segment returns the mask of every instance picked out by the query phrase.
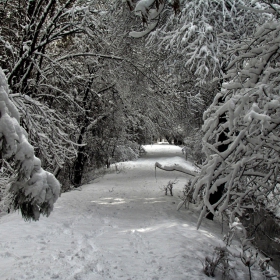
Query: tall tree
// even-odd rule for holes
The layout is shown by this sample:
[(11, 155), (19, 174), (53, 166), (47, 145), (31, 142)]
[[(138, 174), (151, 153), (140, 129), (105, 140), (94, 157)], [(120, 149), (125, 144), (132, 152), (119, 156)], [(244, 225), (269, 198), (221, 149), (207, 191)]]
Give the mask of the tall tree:
[(103, 29), (100, 19), (100, 11), (95, 7), (103, 1), (89, 1), (85, 2), (72, 0), (64, 1), (51, 1), (11, 1), (1, 4), (1, 11), (3, 15), (1, 22), (0, 50), (2, 54), (1, 63), (6, 72), (11, 89), (16, 93), (11, 96), (18, 109), (23, 117), (21, 121), (23, 126), (27, 131), (34, 146), (36, 154), (43, 158), (43, 165), (52, 170), (57, 170), (62, 167), (65, 161), (75, 159), (77, 152), (77, 125), (75, 115), (79, 114), (85, 110), (75, 99), (76, 94), (81, 84), (89, 77), (84, 72), (79, 64), (84, 62), (79, 58), (87, 56), (97, 56), (96, 49), (92, 52), (87, 51), (84, 45), (80, 47), (79, 42), (84, 35), (96, 39), (96, 45), (100, 39)]

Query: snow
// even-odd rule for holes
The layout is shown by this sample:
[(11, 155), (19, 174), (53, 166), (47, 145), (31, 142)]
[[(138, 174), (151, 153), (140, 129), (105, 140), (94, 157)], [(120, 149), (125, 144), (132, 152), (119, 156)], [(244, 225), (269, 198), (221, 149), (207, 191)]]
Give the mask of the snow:
[(130, 37), (139, 38), (140, 38), (151, 32), (157, 25), (158, 22), (156, 21), (149, 23), (147, 27), (144, 31), (131, 31), (129, 34)]
[[(74, 191), (62, 194), (55, 205), (53, 213), (49, 218), (41, 217), (39, 222), (24, 222), (19, 213), (14, 213), (3, 216), (0, 220), (0, 279), (89, 279), (93, 280), (106, 279), (158, 279), (162, 280), (179, 279), (197, 280), (210, 279), (202, 272), (202, 263), (207, 255), (213, 257), (214, 246), (223, 246), (221, 230), (221, 224), (217, 221), (204, 221), (199, 231), (195, 229), (199, 214), (191, 208), (175, 211), (180, 200), (181, 190), (188, 179), (186, 175), (179, 172), (167, 172), (157, 169), (155, 178), (154, 164), (157, 161), (164, 165), (182, 164), (186, 168), (194, 168), (191, 163), (185, 161), (180, 147), (169, 145), (149, 145), (144, 147), (147, 154), (138, 160), (117, 164), (117, 168), (113, 167), (104, 177), (97, 179), (83, 186), (81, 191)], [(235, 265), (236, 279), (248, 279), (248, 272), (238, 260)], [(178, 179), (173, 190), (174, 196), (165, 196), (163, 188), (169, 181)], [(256, 270), (252, 268), (254, 279), (262, 279), (256, 276)]]
[(8, 96), (9, 90), (7, 80), (1, 67), (0, 68), (0, 148), (1, 158), (14, 159), (16, 164), (15, 171), (16, 177), (12, 179), (6, 187), (8, 191), (4, 204), (10, 205), (7, 208), (20, 209), (25, 219), (30, 219), (39, 220), (40, 213), (48, 216), (53, 209), (53, 205), (56, 201), (60, 193), (60, 184), (56, 178), (50, 173), (42, 169), (40, 159), (34, 157), (34, 148), (28, 141), (28, 135), (24, 128), (19, 125), (19, 112)]
[(154, 0), (140, 0), (137, 4), (135, 8), (135, 13), (142, 12), (144, 14), (148, 12), (146, 11), (150, 9), (148, 8), (153, 4)]

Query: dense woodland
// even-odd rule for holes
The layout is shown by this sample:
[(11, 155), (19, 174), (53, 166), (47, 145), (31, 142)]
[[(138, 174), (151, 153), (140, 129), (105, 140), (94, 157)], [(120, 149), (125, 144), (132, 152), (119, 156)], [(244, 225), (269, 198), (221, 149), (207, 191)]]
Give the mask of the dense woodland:
[(265, 207), (274, 214), (279, 203), (280, 101), (280, 4), (277, 0), (52, 0), (6, 0), (0, 2), (0, 101), (1, 177), (0, 181), (2, 210), (20, 209), (25, 219), (39, 219), (40, 214), (49, 215), (60, 192), (78, 187), (84, 182), (87, 171), (108, 167), (114, 162), (138, 158), (142, 144), (151, 143), (160, 136), (186, 147), (187, 154), (202, 170), (187, 187), (186, 198), (201, 205), (200, 223), (204, 216), (227, 214), (233, 222), (235, 216), (242, 216), (247, 210)]

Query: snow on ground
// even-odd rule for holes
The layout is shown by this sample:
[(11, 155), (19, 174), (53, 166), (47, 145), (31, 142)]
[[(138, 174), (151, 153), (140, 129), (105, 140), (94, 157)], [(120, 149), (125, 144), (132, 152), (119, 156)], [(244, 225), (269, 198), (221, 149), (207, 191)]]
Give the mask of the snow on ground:
[[(106, 175), (82, 187), (82, 191), (74, 191), (62, 194), (55, 205), (55, 209), (49, 218), (42, 217), (39, 222), (24, 222), (18, 213), (9, 214), (0, 219), (0, 279), (84, 279), (97, 280), (102, 279), (177, 280), (186, 280), (210, 279), (202, 272), (202, 262), (206, 255), (212, 255), (214, 246), (218, 245), (221, 238), (221, 225), (216, 221), (212, 222), (206, 220), (200, 230), (196, 230), (196, 224), (199, 213), (184, 209), (176, 212), (177, 205), (180, 201), (179, 196), (184, 185), (188, 179), (186, 175), (182, 173), (157, 170), (155, 179), (154, 163), (157, 161), (165, 165), (178, 163), (189, 168), (194, 168), (190, 162), (185, 162), (180, 147), (168, 145), (145, 146), (147, 153), (142, 159), (132, 162), (118, 163), (118, 173), (114, 172), (114, 168)], [(175, 178), (179, 181), (174, 187), (174, 196), (164, 196), (163, 186)], [(241, 265), (237, 263), (237, 279), (249, 279), (248, 273)]]

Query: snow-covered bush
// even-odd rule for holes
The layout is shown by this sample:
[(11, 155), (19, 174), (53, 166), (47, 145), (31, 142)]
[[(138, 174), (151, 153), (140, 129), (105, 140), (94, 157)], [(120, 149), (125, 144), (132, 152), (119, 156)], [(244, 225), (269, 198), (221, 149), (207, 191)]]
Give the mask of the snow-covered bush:
[(222, 247), (215, 247), (213, 256), (206, 256), (203, 265), (203, 270), (206, 275), (210, 277), (215, 277), (216, 275), (217, 270), (220, 270), (223, 275), (227, 280), (229, 276), (231, 271), (230, 270), (229, 260), (230, 256), (228, 249), (224, 246)]
[[(1, 158), (2, 170), (7, 169), (11, 171), (15, 170), (12, 178), (7, 186), (8, 190), (7, 200), (9, 200), (7, 208), (11, 209), (20, 210), (25, 220), (38, 220), (41, 214), (48, 216), (53, 209), (53, 205), (60, 193), (60, 184), (52, 174), (42, 169), (40, 160), (34, 156), (34, 148), (29, 142), (27, 132), (19, 125), (19, 113), (8, 95), (9, 91), (7, 81), (2, 68), (0, 68), (0, 146)], [(1, 183), (6, 184), (7, 180), (2, 180)]]
[(168, 195), (168, 191), (170, 194), (170, 196), (173, 196), (173, 185), (177, 183), (179, 181), (175, 179), (176, 180), (171, 181), (173, 180), (171, 180), (167, 183), (168, 184), (163, 186), (163, 190), (165, 191), (165, 195)]
[[(194, 200), (203, 189), (204, 197), (204, 206), (200, 217), (199, 224), (209, 209), (214, 215), (216, 210), (221, 213), (228, 209), (232, 212), (233, 218), (237, 214), (242, 215), (246, 209), (254, 209), (260, 205), (267, 205), (271, 196), (279, 195), (276, 187), (279, 182), (280, 142), (279, 134), (280, 116), (280, 80), (279, 76), (280, 68), (280, 26), (279, 21), (275, 20), (266, 23), (259, 27), (253, 37), (235, 46), (232, 55), (236, 56), (229, 66), (221, 91), (216, 97), (213, 103), (204, 114), (204, 124), (202, 129), (204, 133), (203, 144), (207, 158), (199, 176), (193, 181), (194, 193)], [(224, 186), (221, 198), (215, 203), (211, 205), (209, 201), (210, 195), (218, 191), (220, 186)], [(223, 144), (228, 148), (221, 152), (217, 149)], [(220, 134), (225, 135), (227, 140), (220, 142)], [(223, 118), (224, 122), (219, 121)]]
[(237, 262), (243, 263), (245, 269), (246, 269), (250, 279), (254, 279), (254, 274), (251, 269), (254, 266), (259, 268), (264, 278), (262, 279), (276, 279), (277, 277), (275, 273), (271, 270), (269, 266), (270, 258), (263, 257), (258, 251), (258, 250), (251, 245), (251, 241), (255, 238), (248, 238), (246, 229), (245, 228), (239, 219), (240, 218), (235, 217), (233, 222), (229, 222), (229, 227), (227, 232), (224, 236), (223, 240), (219, 241), (220, 245), (214, 248), (213, 256), (206, 256), (203, 264), (203, 268), (206, 275), (213, 277), (219, 272), (223, 275), (223, 279), (233, 279), (237, 275), (237, 271), (235, 270), (237, 266)]

